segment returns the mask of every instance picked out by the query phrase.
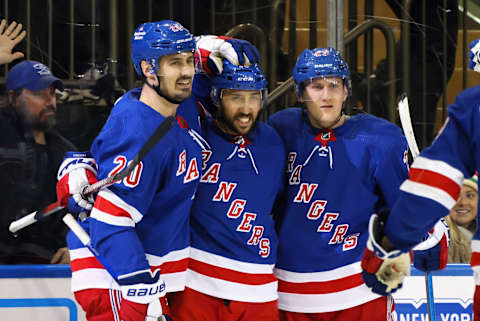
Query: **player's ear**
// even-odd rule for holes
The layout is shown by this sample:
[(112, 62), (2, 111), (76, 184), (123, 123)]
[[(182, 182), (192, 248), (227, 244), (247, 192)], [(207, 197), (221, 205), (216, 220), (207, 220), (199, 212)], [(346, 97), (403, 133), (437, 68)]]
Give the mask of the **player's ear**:
[(346, 85), (343, 86), (344, 91), (344, 95), (343, 102), (345, 102), (347, 100), (349, 92), (348, 93), (348, 89)]
[(153, 68), (149, 63), (144, 60), (142, 61), (141, 62), (141, 67), (143, 75), (148, 78), (150, 74), (151, 75), (156, 73), (155, 72)]
[(157, 77), (154, 69), (149, 63), (143, 60), (142, 62), (141, 60), (141, 65), (142, 73), (145, 77), (147, 81), (150, 80), (150, 84), (155, 85), (159, 84), (158, 83)]

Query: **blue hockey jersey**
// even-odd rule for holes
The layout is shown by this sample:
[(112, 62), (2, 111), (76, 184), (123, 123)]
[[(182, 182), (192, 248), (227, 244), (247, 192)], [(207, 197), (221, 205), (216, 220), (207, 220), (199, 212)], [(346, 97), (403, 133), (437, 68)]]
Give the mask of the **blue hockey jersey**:
[(366, 114), (354, 116), (337, 128), (330, 130), (320, 130), (311, 126), (304, 110), (297, 108), (288, 108), (277, 113), (270, 118), (269, 122), (283, 138), (287, 152), (287, 173), (288, 179), (284, 209), (275, 214), (278, 221), (279, 241), (278, 257), (275, 272), (279, 280), (279, 309), (288, 311), (310, 313), (316, 313), (342, 310), (365, 303), (378, 297), (367, 288), (362, 279), (360, 262), (368, 239), (368, 222), (371, 215), (384, 207), (392, 206), (397, 197), (400, 184), (407, 176), (407, 143), (399, 128), (388, 121)]
[[(420, 241), (427, 231), (442, 217), (446, 216), (455, 204), (465, 177), (471, 177), (480, 165), (480, 86), (476, 86), (463, 91), (456, 97), (456, 101), (448, 107), (448, 119), (441, 134), (437, 138), (431, 146), (422, 151), (414, 161), (409, 172), (409, 179), (402, 184), (400, 196), (389, 216), (385, 232), (389, 240), (399, 249), (407, 251)], [(472, 262), (479, 256), (480, 252), (479, 236), (477, 232), (472, 243)], [(477, 263), (473, 265), (480, 265), (480, 258)]]
[(221, 131), (213, 119), (207, 119), (202, 122), (202, 134), (212, 149), (203, 151), (202, 175), (192, 209), (191, 224), (191, 255), (187, 277), (187, 287), (209, 295), (225, 299), (248, 302), (269, 302), (277, 299), (277, 280), (273, 273), (273, 268), (276, 261), (277, 238), (271, 212), (275, 201), (283, 187), (285, 159), (285, 151), (281, 137), (268, 125), (260, 122), (247, 136), (232, 136)]
[[(161, 269), (161, 277), (165, 280), (167, 292), (178, 291), (184, 288), (188, 262), (190, 238), (189, 217), (192, 202), (201, 173), (201, 148), (187, 130), (183, 118), (177, 117), (178, 121), (173, 127), (152, 149), (137, 166), (130, 176), (102, 190), (98, 194), (90, 216), (84, 225), (89, 230), (93, 247), (98, 251), (100, 260), (109, 273), (103, 269), (99, 262), (86, 248), (75, 245), (75, 238), (69, 236), (72, 259), (72, 283), (74, 291), (90, 288), (117, 288), (116, 283), (110, 274), (116, 279), (150, 269)], [(98, 176), (99, 180), (112, 175), (124, 169), (155, 130), (164, 118), (161, 114), (139, 101), (141, 88), (137, 88), (125, 94), (115, 105), (108, 120), (92, 145), (91, 151), (99, 166)]]

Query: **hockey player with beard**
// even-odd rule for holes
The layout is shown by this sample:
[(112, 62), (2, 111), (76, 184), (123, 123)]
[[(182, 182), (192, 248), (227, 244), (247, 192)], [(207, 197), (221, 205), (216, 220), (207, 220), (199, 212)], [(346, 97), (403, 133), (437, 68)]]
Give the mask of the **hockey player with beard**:
[(278, 320), (277, 281), (273, 273), (278, 243), (273, 220), (271, 216), (272, 208), (283, 187), (285, 152), (281, 137), (268, 125), (256, 120), (267, 94), (265, 77), (257, 64), (246, 66), (236, 66), (224, 59), (222, 74), (212, 78), (211, 96), (216, 117), (202, 120), (202, 135), (209, 144), (209, 149), (203, 151), (202, 175), (192, 208), (191, 221), (191, 253), (187, 274), (186, 289), (169, 297), (172, 321), (214, 320), (223, 321), (239, 321), (254, 320), (273, 321)]
[(373, 294), (362, 280), (360, 263), (368, 237), (368, 222), (371, 214), (393, 205), (397, 197), (400, 184), (407, 176), (407, 145), (400, 129), (391, 123), (368, 114), (350, 116), (343, 114), (343, 107), (350, 92), (350, 78), (348, 65), (333, 48), (319, 48), (311, 50), (307, 49), (300, 54), (293, 71), (297, 97), (307, 108), (288, 108), (277, 113), (270, 118), (269, 122), (283, 138), (287, 154), (287, 183), (283, 210), (274, 214), (278, 223), (279, 248), (275, 274), (279, 281), (279, 299), (280, 321), (327, 320), (391, 320), (393, 307), (392, 298)]
[[(166, 292), (183, 290), (189, 253), (190, 234), (189, 225), (189, 213), (200, 175), (201, 149), (195, 141), (194, 136), (182, 128), (183, 123), (179, 120), (142, 160), (130, 176), (100, 191), (97, 196), (90, 216), (83, 224), (91, 236), (93, 248), (99, 253), (97, 257), (85, 247), (80, 247), (78, 241), (73, 235), (69, 235), (72, 275), (72, 286), (76, 298), (86, 312), (88, 320), (106, 320), (143, 321), (151, 317), (156, 320), (161, 314), (168, 314), (163, 298)], [(92, 145), (91, 169), (95, 168), (95, 160), (98, 164), (98, 178), (102, 179), (124, 169), (162, 121), (168, 116), (175, 115), (179, 103), (190, 97), (194, 71), (195, 39), (182, 25), (173, 21), (165, 20), (158, 22), (141, 24), (134, 32), (131, 43), (133, 63), (137, 72), (143, 79), (143, 86), (130, 91), (117, 101), (106, 124)], [(79, 172), (73, 172), (77, 163), (68, 157), (59, 172), (59, 179), (73, 180)], [(58, 187), (73, 188), (60, 182)], [(93, 179), (93, 170), (88, 174)], [(68, 196), (72, 190), (62, 194)]]

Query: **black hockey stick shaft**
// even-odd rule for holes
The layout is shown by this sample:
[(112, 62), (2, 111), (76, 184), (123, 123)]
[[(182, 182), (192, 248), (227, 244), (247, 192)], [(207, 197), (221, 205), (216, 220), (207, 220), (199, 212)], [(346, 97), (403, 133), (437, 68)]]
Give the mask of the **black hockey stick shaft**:
[[(175, 116), (167, 116), (162, 122), (141, 148), (132, 161), (126, 168), (115, 175), (106, 178), (86, 187), (82, 194), (83, 195), (89, 195), (97, 192), (101, 189), (110, 185), (128, 176), (138, 164), (150, 151), (168, 132), (173, 127), (175, 120)], [(24, 228), (38, 221), (41, 221), (54, 214), (65, 213), (66, 209), (58, 204), (57, 201), (40, 210), (33, 212), (11, 223), (9, 227), (10, 233), (15, 233)]]
[(86, 187), (82, 193), (82, 196), (86, 196), (97, 192), (101, 189), (114, 183), (130, 175), (134, 169), (138, 164), (150, 151), (157, 143), (173, 126), (175, 119), (173, 116), (169, 116), (159, 125), (155, 131), (149, 138), (136, 155), (130, 164), (124, 169), (118, 173), (112, 176), (103, 179), (93, 184)]

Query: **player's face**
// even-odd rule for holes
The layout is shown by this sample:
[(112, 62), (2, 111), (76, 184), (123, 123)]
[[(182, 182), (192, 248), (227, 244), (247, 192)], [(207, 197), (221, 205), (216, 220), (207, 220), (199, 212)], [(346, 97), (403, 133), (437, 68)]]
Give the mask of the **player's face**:
[(478, 193), (474, 189), (466, 185), (462, 185), (459, 198), (457, 202), (450, 212), (450, 217), (456, 224), (464, 227), (468, 227), (477, 216), (478, 198)]
[(23, 89), (22, 92), (16, 100), (15, 104), (19, 111), (24, 117), (27, 122), (31, 125), (33, 129), (45, 131), (55, 125), (56, 121), (56, 102), (55, 89), (53, 85), (39, 91), (31, 91), (27, 89)]
[(158, 74), (160, 81), (160, 89), (163, 94), (175, 101), (179, 101), (180, 102), (188, 98), (191, 94), (194, 71), (194, 60), (193, 53), (188, 52), (181, 53), (165, 56), (160, 59), (159, 64)]
[(343, 79), (338, 77), (331, 77), (327, 78), (316, 78), (306, 84), (302, 94), (301, 100), (305, 103), (310, 121), (314, 127), (321, 128), (335, 128), (343, 124), (344, 119), (344, 115), (342, 115), (342, 106), (348, 95), (348, 90), (344, 84)]
[(230, 134), (239, 135), (237, 134), (245, 135), (251, 130), (255, 123), (261, 106), (262, 98), (262, 92), (259, 90), (254, 91), (248, 90), (223, 90), (221, 97), (221, 104), (218, 112), (217, 119), (223, 130)]

